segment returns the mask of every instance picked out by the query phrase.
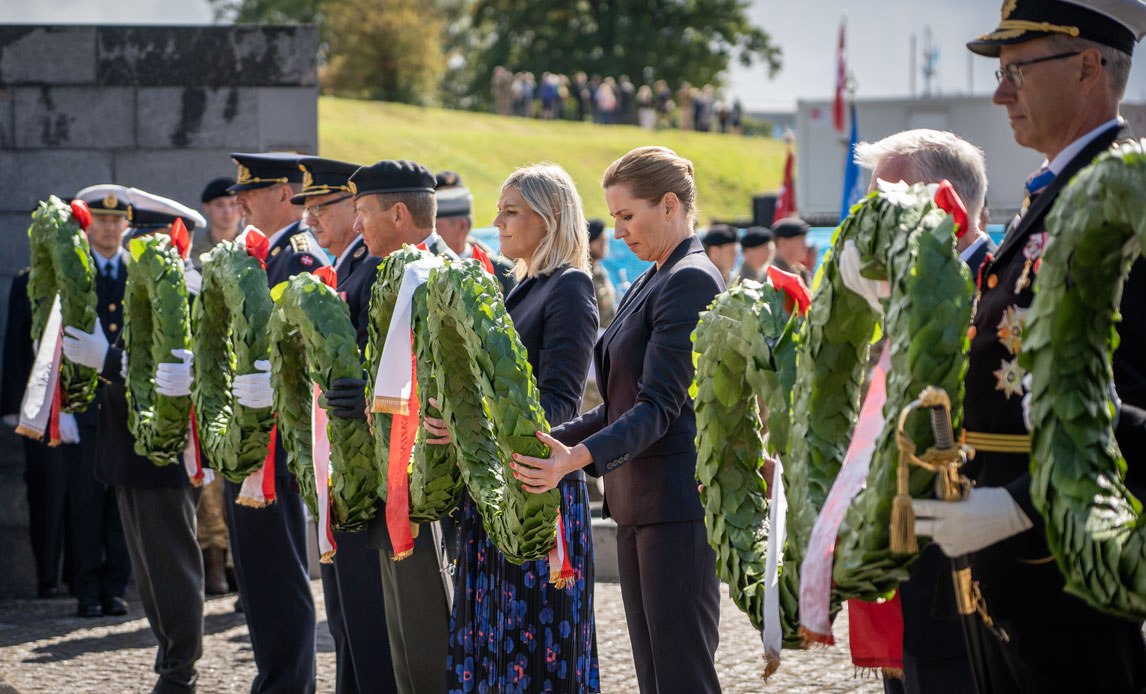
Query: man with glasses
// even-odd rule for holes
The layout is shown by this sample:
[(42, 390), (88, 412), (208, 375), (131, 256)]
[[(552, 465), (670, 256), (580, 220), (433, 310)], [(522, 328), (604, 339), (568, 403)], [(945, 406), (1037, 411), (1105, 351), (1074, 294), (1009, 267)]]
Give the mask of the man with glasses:
[[(997, 252), (983, 263), (977, 308), (970, 331), (971, 345), (964, 406), (967, 443), (977, 450), (970, 472), (977, 485), (961, 503), (917, 502), (917, 533), (932, 537), (949, 557), (970, 554), (974, 581), (979, 582), (988, 613), (1009, 638), (1005, 639), (978, 623), (981, 650), (970, 654), (979, 679), (988, 682), (990, 692), (1140, 692), (1146, 689), (1146, 653), (1140, 623), (1108, 616), (1064, 591), (1064, 581), (1046, 545), (1042, 518), (1030, 501), (1030, 441), (1023, 415), (1025, 373), (1018, 362), (1024, 319), (1034, 297), (1033, 287), (1048, 237), (1044, 222), (1060, 191), (1074, 175), (1114, 143), (1132, 136), (1119, 114), (1134, 45), (1146, 31), (1146, 5), (1137, 0), (1007, 0), (998, 29), (967, 43), (974, 53), (1000, 59), (999, 82), (993, 101), (1006, 108), (1016, 142), (1045, 155), (1045, 164), (1026, 181), (1026, 199)], [(1123, 290), (1121, 344), (1114, 358), (1114, 381), (1122, 401), (1117, 434), (1128, 460), (1127, 485), (1142, 499), (1145, 468), (1141, 447), (1130, 440), (1143, 435), (1146, 400), (1146, 270), (1138, 262)]]
[[(389, 644), (378, 551), (367, 546), (365, 532), (333, 532), (337, 550), (331, 564), (320, 564), (328, 626), (335, 643), (336, 663), (336, 694), (389, 693), (397, 691)], [(354, 229), (355, 206), (348, 179), (360, 166), (356, 164), (316, 157), (303, 157), (297, 163), (303, 174), (303, 190), (292, 198), (293, 204), (304, 206), (305, 220), (320, 246), (336, 258), (337, 291), (349, 305), (351, 320), (356, 330), (359, 348), (364, 353), (368, 337), (370, 297), (381, 258), (370, 255), (363, 239)]]

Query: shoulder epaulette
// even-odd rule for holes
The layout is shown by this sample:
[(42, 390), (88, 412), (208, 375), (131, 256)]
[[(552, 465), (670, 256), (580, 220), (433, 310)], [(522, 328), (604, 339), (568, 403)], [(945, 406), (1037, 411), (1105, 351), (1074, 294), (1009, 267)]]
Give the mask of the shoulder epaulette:
[(296, 253), (305, 252), (310, 252), (308, 235), (305, 233), (299, 233), (290, 237), (292, 248)]

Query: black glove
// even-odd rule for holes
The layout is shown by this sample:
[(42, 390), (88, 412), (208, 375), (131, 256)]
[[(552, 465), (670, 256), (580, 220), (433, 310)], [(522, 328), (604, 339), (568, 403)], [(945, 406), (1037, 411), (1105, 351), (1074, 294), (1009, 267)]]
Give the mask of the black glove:
[(367, 381), (363, 379), (349, 378), (341, 378), (332, 382), (325, 393), (325, 406), (329, 415), (346, 419), (352, 419), (365, 420), (367, 403), (366, 394)]

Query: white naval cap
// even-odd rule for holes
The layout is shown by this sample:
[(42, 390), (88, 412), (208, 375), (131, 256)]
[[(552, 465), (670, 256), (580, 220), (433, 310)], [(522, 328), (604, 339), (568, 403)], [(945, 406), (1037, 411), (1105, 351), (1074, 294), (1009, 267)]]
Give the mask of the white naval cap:
[(129, 188), (128, 193), (129, 201), (128, 218), (133, 228), (143, 230), (168, 226), (177, 219), (182, 219), (189, 232), (207, 225), (205, 218), (198, 212), (176, 201), (135, 188)]
[(126, 216), (129, 203), (129, 188), (113, 184), (100, 184), (83, 188), (74, 195), (75, 199), (83, 200), (93, 214), (100, 214), (122, 216)]

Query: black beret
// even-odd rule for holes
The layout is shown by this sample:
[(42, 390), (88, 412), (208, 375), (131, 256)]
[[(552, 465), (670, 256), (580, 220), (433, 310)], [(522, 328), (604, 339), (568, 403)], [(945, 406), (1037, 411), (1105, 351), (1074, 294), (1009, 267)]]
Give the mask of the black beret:
[(729, 225), (721, 224), (715, 224), (710, 227), (703, 237), (702, 242), (705, 248), (720, 246), (737, 242), (738, 238), (735, 229)]
[(238, 167), (237, 183), (228, 189), (234, 192), (262, 188), (281, 183), (301, 183), (302, 173), (297, 164), (300, 155), (296, 153), (279, 152), (269, 153), (232, 153), (231, 157)]
[(763, 245), (774, 240), (774, 236), (772, 230), (766, 227), (758, 226), (753, 226), (746, 229), (741, 239), (741, 244), (742, 248), (751, 248)]
[(423, 165), (405, 160), (383, 160), (371, 165), (361, 167), (350, 177), (349, 184), (351, 192), (357, 197), (369, 194), (384, 193), (417, 192), (433, 193), (436, 181), (434, 175)]
[(437, 173), (435, 177), (435, 188), (458, 187), (463, 185), (462, 180), (456, 172), (449, 170), (444, 170)]
[(587, 220), (588, 238), (590, 242), (594, 241), (601, 236), (605, 228), (605, 224), (603, 220), (598, 218), (592, 218)]
[(795, 217), (789, 217), (773, 224), (772, 231), (775, 238), (792, 238), (807, 234), (809, 227), (807, 223), (800, 219)]
[(341, 191), (350, 192), (349, 177), (361, 167), (357, 164), (324, 158), (307, 156), (297, 159), (297, 165), (302, 172), (302, 178), (303, 190), (292, 197), (291, 202), (296, 205), (304, 204), (308, 198), (335, 193)]
[(207, 184), (201, 195), (201, 202), (206, 203), (222, 197), (234, 196), (234, 192), (229, 190), (230, 187), (235, 185), (236, 181), (233, 179), (222, 177), (213, 180)]
[(1001, 21), (996, 29), (967, 43), (967, 47), (974, 53), (990, 57), (998, 57), (1003, 45), (1015, 44), (1054, 35), (1087, 39), (1131, 55), (1136, 41), (1146, 30), (1146, 8), (1140, 0), (1008, 0), (1003, 3)]

